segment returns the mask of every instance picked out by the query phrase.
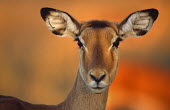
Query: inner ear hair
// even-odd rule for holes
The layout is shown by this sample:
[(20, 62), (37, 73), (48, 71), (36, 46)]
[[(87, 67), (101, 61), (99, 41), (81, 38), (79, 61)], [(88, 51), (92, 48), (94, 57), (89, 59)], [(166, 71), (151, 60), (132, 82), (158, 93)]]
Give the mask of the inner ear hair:
[(118, 28), (119, 30), (119, 36), (123, 39), (130, 36), (142, 36), (146, 34), (150, 29), (157, 18), (158, 16), (158, 10), (156, 9), (145, 9), (147, 10), (143, 10), (135, 12), (131, 14), (119, 24)]

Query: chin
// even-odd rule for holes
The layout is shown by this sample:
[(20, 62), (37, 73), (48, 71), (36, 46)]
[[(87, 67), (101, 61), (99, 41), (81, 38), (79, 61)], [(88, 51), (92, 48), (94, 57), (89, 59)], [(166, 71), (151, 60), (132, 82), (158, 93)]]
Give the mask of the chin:
[(97, 88), (99, 87), (94, 88), (90, 87), (90, 91), (91, 89), (92, 93), (99, 94), (104, 93), (102, 92), (106, 91), (107, 87), (103, 88)]

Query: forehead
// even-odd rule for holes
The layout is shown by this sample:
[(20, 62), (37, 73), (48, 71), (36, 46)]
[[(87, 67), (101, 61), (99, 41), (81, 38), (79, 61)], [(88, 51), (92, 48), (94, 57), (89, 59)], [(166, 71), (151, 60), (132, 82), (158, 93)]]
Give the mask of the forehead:
[(86, 41), (84, 42), (98, 40), (108, 41), (110, 42), (113, 38), (113, 40), (116, 39), (118, 30), (117, 28), (117, 24), (112, 22), (106, 21), (102, 21), (92, 20), (94, 21), (90, 21), (82, 23), (81, 29), (81, 33), (80, 37), (84, 40)]
[(104, 20), (90, 20), (92, 21), (87, 21), (82, 23), (81, 26), (82, 24), (81, 29), (88, 27), (99, 28), (109, 27), (116, 28), (118, 24), (117, 23)]

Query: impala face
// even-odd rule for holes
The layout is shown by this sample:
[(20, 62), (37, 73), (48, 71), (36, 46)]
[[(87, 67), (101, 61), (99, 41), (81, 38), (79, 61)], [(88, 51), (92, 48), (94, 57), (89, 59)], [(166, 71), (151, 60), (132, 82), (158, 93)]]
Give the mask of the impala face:
[(118, 61), (118, 46), (120, 38), (117, 36), (118, 30), (114, 23), (109, 22), (105, 21), (90, 21), (82, 24), (81, 28), (81, 32), (79, 36), (77, 38), (78, 44), (80, 48), (80, 61), (79, 70), (82, 78), (85, 82), (89, 89), (95, 93), (100, 93), (107, 89), (113, 80), (115, 76), (117, 71)]
[(50, 8), (42, 8), (41, 11), (41, 15), (46, 24), (49, 29), (50, 30), (55, 34), (62, 37), (65, 36), (69, 36), (73, 37), (78, 44), (80, 52), (80, 56), (79, 71), (81, 77), (89, 89), (94, 93), (101, 93), (107, 89), (115, 77), (117, 72), (119, 58), (118, 57), (118, 50), (119, 42), (130, 36), (134, 36), (136, 37), (144, 35), (149, 31), (152, 26), (158, 15), (158, 11), (155, 9), (149, 9), (135, 12), (131, 14), (124, 20), (119, 24), (107, 21), (99, 21), (95, 20), (84, 22), (80, 24), (72, 17), (67, 13), (62, 11)]

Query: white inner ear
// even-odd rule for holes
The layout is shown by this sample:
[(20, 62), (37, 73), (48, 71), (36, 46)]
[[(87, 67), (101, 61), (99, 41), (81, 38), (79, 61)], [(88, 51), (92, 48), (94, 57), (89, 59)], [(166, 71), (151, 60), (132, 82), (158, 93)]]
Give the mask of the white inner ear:
[(58, 12), (50, 12), (50, 14), (46, 19), (46, 24), (48, 28), (52, 31), (53, 31), (57, 30), (56, 31), (61, 29), (65, 29), (65, 31), (62, 36), (66, 36), (71, 34), (69, 33), (76, 34), (80, 31), (79, 30), (77, 26), (66, 13)]
[(147, 31), (151, 28), (153, 21), (153, 20), (149, 15), (148, 13), (137, 12), (135, 13), (130, 16), (125, 24), (123, 24), (122, 29), (123, 32), (129, 32), (134, 30), (132, 29), (136, 29), (147, 30)]

